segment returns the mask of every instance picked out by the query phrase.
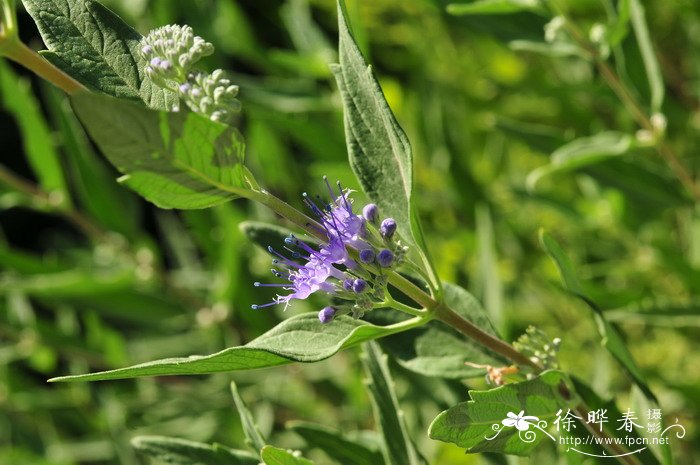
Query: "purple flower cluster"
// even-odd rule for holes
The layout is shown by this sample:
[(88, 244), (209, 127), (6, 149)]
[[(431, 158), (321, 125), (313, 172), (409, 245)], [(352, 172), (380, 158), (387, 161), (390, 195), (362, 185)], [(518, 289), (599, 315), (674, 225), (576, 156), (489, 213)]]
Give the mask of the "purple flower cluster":
[[(269, 247), (270, 253), (274, 255), (272, 273), (277, 277), (286, 279), (288, 283), (266, 284), (255, 282), (256, 286), (280, 288), (291, 292), (285, 295), (278, 295), (273, 301), (266, 304), (251, 306), (256, 309), (278, 304), (288, 305), (294, 299), (303, 300), (319, 290), (334, 296), (347, 303), (325, 308), (319, 312), (319, 320), (323, 323), (329, 323), (337, 314), (350, 313), (356, 318), (373, 308), (375, 302), (383, 300), (386, 284), (383, 270), (399, 263), (391, 248), (403, 248), (392, 239), (396, 230), (396, 222), (390, 218), (385, 219), (378, 226), (378, 210), (375, 204), (366, 205), (360, 214), (354, 213), (349, 190), (344, 190), (338, 181), (338, 193), (333, 189), (324, 176), (332, 202), (325, 206), (319, 197), (315, 202), (305, 192), (304, 202), (317, 218), (326, 241), (315, 248), (292, 235), (285, 239), (284, 253)], [(358, 261), (351, 256), (358, 256)]]

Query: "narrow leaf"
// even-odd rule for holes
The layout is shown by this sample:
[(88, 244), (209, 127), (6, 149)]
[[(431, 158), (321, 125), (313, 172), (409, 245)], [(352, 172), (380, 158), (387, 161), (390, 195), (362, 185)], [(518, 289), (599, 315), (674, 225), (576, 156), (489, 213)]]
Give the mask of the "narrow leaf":
[(650, 90), (651, 97), (650, 106), (652, 113), (657, 113), (661, 111), (664, 97), (664, 85), (658, 61), (656, 57), (650, 37), (647, 23), (645, 17), (645, 8), (639, 0), (630, 0), (629, 10), (630, 14), (630, 19), (642, 58)]
[[(468, 453), (487, 452), (494, 452), (519, 455), (528, 455), (541, 440), (546, 439), (548, 434), (534, 426), (544, 421), (551, 426), (551, 420), (561, 408), (565, 410), (575, 404), (575, 399), (564, 399), (559, 388), (566, 381), (563, 373), (556, 371), (548, 371), (530, 380), (509, 384), (486, 391), (469, 391), (470, 401), (460, 403), (439, 414), (429, 427), (429, 434), (432, 439), (453, 443), (466, 449)], [(507, 419), (509, 413), (517, 414), (522, 411), (527, 416), (535, 416), (538, 420), (532, 420), (530, 427), (533, 441), (525, 441), (520, 437), (518, 428), (502, 425), (502, 420)], [(541, 428), (546, 431), (546, 425), (542, 424)]]
[(47, 192), (59, 195), (62, 202), (69, 202), (70, 200), (60, 161), (59, 155), (55, 147), (51, 131), (42, 114), (38, 103), (31, 90), (29, 81), (18, 76), (3, 59), (0, 63), (0, 103), (3, 108), (14, 116), (21, 132), (24, 149), (27, 159), (43, 190)]
[(345, 12), (344, 4), (340, 0), (338, 10), (339, 32), (339, 52), (340, 64), (332, 65), (332, 70), (334, 74), (343, 100), (346, 140), (351, 167), (357, 176), (361, 186), (370, 199), (378, 205), (382, 217), (393, 217), (398, 225), (400, 235), (407, 241), (415, 242), (411, 228), (411, 199), (413, 184), (412, 157), (409, 141), (396, 120), (383, 94), (380, 86), (372, 70), (363, 57), (350, 31)]
[(571, 171), (599, 163), (610, 158), (626, 154), (635, 147), (635, 139), (631, 135), (613, 131), (606, 131), (593, 136), (580, 138), (568, 143), (554, 151), (550, 158), (550, 164), (536, 169), (529, 174), (526, 181), (528, 189), (532, 191), (543, 177), (555, 174)]
[(177, 438), (158, 436), (137, 436), (131, 440), (131, 444), (136, 450), (162, 462), (179, 465), (258, 465), (259, 460), (256, 456), (244, 451), (235, 450), (216, 444), (210, 445)]
[(265, 446), (261, 452), (261, 456), (265, 465), (313, 465), (313, 462), (296, 455), (295, 453), (270, 446)]
[(243, 428), (247, 443), (256, 450), (261, 450), (265, 447), (266, 443), (255, 422), (251, 413), (245, 404), (239, 393), (235, 382), (231, 382), (231, 391)]
[(328, 358), (341, 350), (369, 340), (385, 336), (407, 329), (406, 324), (399, 324), (388, 327), (377, 326), (345, 316), (335, 319), (332, 324), (322, 325), (318, 320), (317, 313), (306, 313), (287, 319), (274, 328), (244, 346), (229, 348), (212, 355), (165, 359), (119, 369), (89, 374), (59, 377), (50, 381), (91, 381), (165, 375), (191, 375), (271, 367), (296, 362), (315, 362)]
[(90, 89), (102, 92), (115, 97), (141, 100), (153, 108), (163, 110), (171, 108), (176, 101), (175, 94), (154, 86), (144, 73), (146, 64), (138, 51), (139, 42), (142, 36), (124, 22), (115, 14), (100, 4), (91, 0), (23, 0), (25, 7), (35, 21), (43, 39), (49, 50), (43, 53), (46, 59)]
[(408, 434), (404, 419), (394, 389), (394, 384), (389, 371), (386, 357), (377, 344), (370, 342), (364, 345), (362, 361), (368, 377), (367, 384), (377, 425), (383, 437), (382, 451), (386, 465), (425, 465), (425, 461), (420, 455)]
[(648, 386), (641, 371), (638, 367), (627, 347), (624, 340), (616, 327), (607, 321), (602, 310), (585, 292), (574, 271), (572, 263), (556, 241), (544, 231), (540, 231), (540, 242), (547, 253), (557, 266), (567, 291), (584, 301), (593, 312), (602, 344), (620, 364), (630, 377), (649, 399), (657, 400)]
[(452, 3), (447, 5), (447, 13), (454, 15), (487, 15), (510, 14), (526, 11), (541, 11), (542, 7), (539, 0), (478, 0), (468, 3)]
[(348, 438), (339, 431), (320, 425), (304, 422), (293, 422), (288, 425), (288, 428), (301, 436), (309, 446), (318, 448), (322, 450), (332, 458), (344, 465), (381, 465), (384, 463), (382, 455), (378, 451), (369, 449), (364, 445), (352, 440)]
[(246, 170), (243, 165), (244, 153), (244, 140), (235, 128), (212, 121), (204, 116), (189, 112), (160, 112), (147, 109), (139, 105), (105, 96), (82, 94), (72, 98), (73, 105), (81, 121), (104, 154), (117, 169), (126, 175), (122, 181), (148, 200), (163, 208), (195, 209), (208, 207), (234, 199), (243, 189)]

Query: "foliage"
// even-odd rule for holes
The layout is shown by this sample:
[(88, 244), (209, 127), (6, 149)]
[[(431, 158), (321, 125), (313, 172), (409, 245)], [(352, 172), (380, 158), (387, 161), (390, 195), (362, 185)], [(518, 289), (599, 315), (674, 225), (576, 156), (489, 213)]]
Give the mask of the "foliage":
[[(543, 438), (562, 409), (579, 413), (606, 407), (612, 421), (599, 435), (621, 437), (613, 421), (630, 407), (643, 421), (652, 409), (663, 409), (666, 426), (685, 425), (687, 436), (619, 459), (630, 464), (692, 463), (697, 452), (697, 343), (700, 235), (696, 115), (697, 28), (700, 15), (692, 5), (621, 0), (616, 2), (495, 0), (441, 2), (288, 0), (284, 2), (31, 0), (0, 0), (0, 56), (0, 107), (0, 134), (6, 155), (0, 169), (0, 462), (47, 464), (140, 463), (309, 465), (324, 464), (581, 463), (584, 457)], [(323, 217), (298, 207), (324, 190), (323, 174), (352, 192), (354, 206), (377, 203), (380, 217), (396, 220), (396, 235), (368, 219), (369, 243), (393, 253), (388, 266), (341, 245), (375, 293), (362, 320), (336, 311), (348, 294), (314, 295), (288, 306), (249, 307), (272, 299), (270, 288), (257, 285), (269, 267), (268, 246), (296, 245), (299, 237), (316, 249), (334, 239), (318, 226)], [(171, 88), (152, 81), (142, 39), (152, 28), (186, 23), (217, 48)], [(501, 428), (519, 412), (546, 421), (535, 441), (524, 441), (519, 428)], [(230, 98), (215, 102), (225, 118), (213, 118), (206, 99), (225, 88)], [(332, 321), (322, 325), (316, 313), (330, 304)], [(18, 39), (46, 46), (37, 56)], [(621, 455), (631, 448), (608, 447), (605, 454)], [(540, 349), (550, 357), (544, 367), (535, 356)], [(517, 352), (535, 339), (545, 345)], [(588, 457), (589, 463), (611, 463), (613, 459)], [(631, 436), (651, 436), (641, 427)]]

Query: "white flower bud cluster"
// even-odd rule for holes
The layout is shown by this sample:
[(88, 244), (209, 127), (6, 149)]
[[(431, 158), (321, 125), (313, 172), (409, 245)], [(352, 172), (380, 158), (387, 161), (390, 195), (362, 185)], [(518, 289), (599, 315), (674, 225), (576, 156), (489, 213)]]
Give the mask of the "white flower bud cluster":
[[(214, 46), (195, 34), (190, 26), (168, 25), (152, 31), (142, 39), (140, 51), (142, 56), (148, 64), (145, 69), (146, 75), (158, 86), (176, 93), (192, 111), (206, 115), (215, 121), (230, 123), (241, 106), (236, 98), (239, 88), (226, 79), (223, 70), (217, 70), (210, 74), (194, 70), (194, 66), (201, 58), (213, 54)], [(178, 111), (180, 107), (176, 105), (173, 110)]]
[(155, 82), (161, 85), (167, 85), (169, 81), (183, 82), (192, 68), (200, 59), (213, 53), (214, 49), (213, 45), (200, 37), (194, 35), (192, 28), (188, 26), (167, 25), (150, 32), (142, 41), (141, 52), (142, 56), (148, 63), (146, 70), (147, 75)]
[(231, 84), (230, 80), (226, 78), (222, 70), (216, 70), (211, 74), (198, 72), (189, 74), (187, 82), (179, 85), (179, 94), (192, 111), (209, 115), (212, 120), (226, 123), (230, 122), (232, 118), (240, 109), (240, 102), (235, 98), (239, 91), (239, 87)]

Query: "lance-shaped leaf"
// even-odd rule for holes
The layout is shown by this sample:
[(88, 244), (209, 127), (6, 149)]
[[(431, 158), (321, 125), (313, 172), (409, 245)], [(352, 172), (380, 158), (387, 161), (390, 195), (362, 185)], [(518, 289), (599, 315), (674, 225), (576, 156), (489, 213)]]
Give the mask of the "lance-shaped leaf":
[(642, 373), (628, 349), (622, 336), (615, 326), (607, 321), (603, 312), (598, 306), (586, 293), (575, 273), (571, 262), (559, 245), (554, 239), (543, 231), (540, 231), (540, 241), (546, 252), (557, 266), (567, 291), (582, 300), (592, 310), (603, 345), (618, 362), (634, 382), (648, 398), (656, 402), (656, 398), (648, 386)]
[(29, 81), (18, 76), (6, 62), (0, 60), (0, 108), (3, 108), (14, 116), (21, 132), (24, 149), (27, 159), (42, 188), (47, 192), (59, 194), (64, 202), (70, 201), (69, 196), (60, 161), (51, 132), (42, 114), (38, 103), (31, 90)]
[(575, 170), (599, 163), (610, 158), (626, 154), (635, 148), (635, 138), (625, 133), (613, 131), (605, 131), (590, 137), (583, 137), (572, 141), (560, 147), (551, 154), (550, 163), (531, 172), (527, 178), (527, 185), (529, 190), (534, 190), (539, 180), (546, 176)]
[[(527, 455), (543, 439), (551, 440), (546, 431), (546, 425), (551, 425), (551, 421), (560, 409), (566, 410), (575, 404), (575, 398), (565, 399), (560, 390), (565, 378), (563, 373), (556, 371), (548, 371), (530, 380), (506, 385), (486, 391), (469, 391), (470, 401), (460, 403), (438, 415), (429, 428), (429, 435), (433, 439), (456, 444), (471, 453), (484, 452), (494, 452), (519, 455)], [(507, 421), (522, 412), (522, 417), (537, 417), (525, 418), (519, 423), (520, 429)]]
[(145, 76), (144, 69), (146, 65), (138, 50), (141, 35), (124, 22), (114, 13), (100, 4), (91, 0), (23, 0), (24, 5), (36, 23), (43, 39), (49, 50), (42, 53), (47, 60), (89, 88), (115, 97), (141, 100), (155, 109), (169, 109), (177, 101), (175, 94), (157, 87)]
[(386, 327), (377, 326), (346, 316), (337, 317), (331, 324), (324, 325), (319, 322), (316, 313), (305, 313), (285, 320), (277, 326), (244, 346), (229, 348), (211, 355), (164, 359), (145, 363), (125, 368), (89, 374), (59, 377), (50, 381), (92, 381), (164, 375), (191, 375), (272, 367), (295, 362), (315, 362), (328, 358), (341, 350), (369, 340), (385, 336), (406, 330), (420, 323), (415, 320)]
[(261, 452), (261, 456), (265, 465), (312, 465), (314, 463), (294, 453), (286, 450), (269, 446), (265, 446)]
[(362, 361), (368, 376), (367, 384), (377, 425), (383, 437), (382, 451), (386, 465), (426, 465), (425, 461), (417, 451), (413, 442), (409, 436), (407, 430), (394, 389), (394, 384), (390, 374), (387, 362), (387, 357), (375, 343), (369, 342), (364, 347)]
[(235, 450), (216, 444), (211, 445), (177, 438), (158, 436), (137, 436), (131, 440), (132, 446), (137, 450), (161, 462), (180, 465), (197, 465), (201, 464), (212, 465), (259, 465), (258, 457), (248, 452)]
[(212, 121), (204, 116), (189, 112), (161, 112), (148, 109), (140, 105), (109, 97), (91, 94), (80, 94), (72, 99), (73, 105), (81, 121), (102, 152), (119, 171), (125, 174), (121, 181), (150, 201), (163, 208), (195, 209), (209, 207), (232, 199), (244, 190), (244, 180), (247, 171), (243, 165), (244, 149), (243, 138), (235, 128)]
[(370, 199), (378, 205), (382, 217), (393, 217), (397, 222), (400, 235), (408, 241), (415, 242), (411, 229), (411, 199), (413, 183), (412, 157), (410, 144), (404, 132), (396, 120), (385, 98), (371, 67), (367, 64), (351, 34), (345, 13), (344, 3), (340, 0), (338, 10), (339, 34), (339, 51), (340, 63), (332, 67), (343, 101), (346, 139), (350, 164), (363, 189)]
[(316, 447), (322, 450), (328, 455), (339, 463), (346, 465), (383, 465), (384, 463), (382, 455), (378, 450), (372, 449), (346, 436), (339, 431), (320, 425), (304, 422), (293, 422), (287, 425), (288, 429), (293, 431), (301, 436), (309, 446)]
[(232, 394), (243, 428), (247, 443), (258, 451), (263, 449), (266, 444), (266, 442), (258, 428), (250, 411), (247, 407), (239, 393), (235, 382), (231, 382), (231, 388)]

